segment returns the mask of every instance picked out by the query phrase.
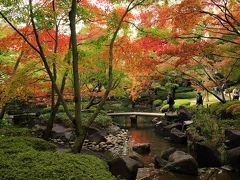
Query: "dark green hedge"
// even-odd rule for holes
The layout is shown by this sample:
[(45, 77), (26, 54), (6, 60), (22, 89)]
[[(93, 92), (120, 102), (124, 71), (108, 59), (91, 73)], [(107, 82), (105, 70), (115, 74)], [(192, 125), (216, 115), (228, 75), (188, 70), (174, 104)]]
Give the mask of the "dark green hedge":
[(89, 155), (85, 155), (66, 153), (52, 152), (55, 151), (55, 147), (47, 142), (43, 140), (34, 138), (8, 137), (0, 137), (0, 179), (64, 179), (71, 179), (94, 180), (108, 180), (115, 179), (108, 170), (106, 163), (99, 159), (93, 156)]

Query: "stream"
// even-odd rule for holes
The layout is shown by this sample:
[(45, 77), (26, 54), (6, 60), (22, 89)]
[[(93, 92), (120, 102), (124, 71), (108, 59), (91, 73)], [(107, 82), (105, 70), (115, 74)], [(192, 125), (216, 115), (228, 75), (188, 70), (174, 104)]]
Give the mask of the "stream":
[[(128, 149), (131, 149), (132, 146), (137, 143), (151, 143), (151, 152), (148, 154), (142, 155), (142, 159), (146, 168), (149, 167), (153, 167), (153, 160), (155, 155), (160, 155), (162, 151), (163, 151), (171, 147), (175, 147), (176, 149), (181, 151), (188, 152), (186, 145), (172, 143), (168, 140), (158, 135), (154, 132), (154, 125), (151, 120), (154, 118), (150, 117), (143, 117), (139, 116), (137, 120), (137, 127), (131, 127), (131, 123), (130, 118), (126, 116), (120, 117), (114, 117), (113, 121), (119, 125), (122, 129), (127, 129), (129, 134)], [(212, 180), (239, 180), (240, 178), (239, 174), (220, 169), (205, 168), (201, 174), (197, 177), (179, 174), (171, 173), (161, 173), (157, 175), (157, 179), (165, 180), (203, 180), (207, 179)], [(148, 178), (150, 179), (156, 179), (156, 176)]]

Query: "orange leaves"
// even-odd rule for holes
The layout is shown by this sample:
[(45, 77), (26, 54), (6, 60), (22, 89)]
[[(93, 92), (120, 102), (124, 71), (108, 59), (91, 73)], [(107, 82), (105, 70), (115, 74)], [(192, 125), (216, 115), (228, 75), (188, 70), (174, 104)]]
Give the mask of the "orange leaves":
[[(25, 57), (27, 56), (38, 57), (38, 55), (17, 33), (14, 33), (7, 36), (0, 41), (0, 48), (5, 49), (9, 49), (16, 52), (24, 51), (25, 53)], [(41, 43), (44, 49), (45, 54), (53, 53), (55, 42), (55, 30), (46, 29), (38, 32), (40, 40)], [(61, 34), (58, 34), (58, 51), (59, 55), (63, 55), (67, 52), (68, 48), (69, 40), (69, 36)], [(28, 26), (25, 27), (20, 29), (21, 33), (23, 33), (26, 37), (30, 43), (31, 43), (36, 47), (38, 46), (37, 45), (34, 34), (33, 33), (32, 27)]]
[(173, 17), (173, 21), (174, 27), (176, 31), (181, 31), (185, 32), (192, 31), (192, 30), (196, 24), (197, 25), (202, 16), (200, 12), (199, 12), (201, 9), (201, 5), (200, 0), (183, 0), (180, 4), (176, 5), (175, 12), (174, 10)]

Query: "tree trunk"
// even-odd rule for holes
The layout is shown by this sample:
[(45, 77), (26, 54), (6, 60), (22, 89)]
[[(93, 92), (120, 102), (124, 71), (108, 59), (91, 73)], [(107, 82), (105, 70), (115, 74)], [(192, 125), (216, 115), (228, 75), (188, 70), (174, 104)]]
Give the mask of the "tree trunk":
[(2, 108), (0, 114), (0, 120), (2, 120), (4, 116), (6, 109), (7, 105), (5, 104)]
[[(43, 137), (46, 141), (47, 140), (50, 138), (52, 129), (53, 128), (53, 124), (57, 113), (61, 102), (60, 97), (58, 97), (56, 104), (53, 108), (51, 112), (50, 118), (49, 118), (46, 130), (45, 131)], [(61, 85), (61, 93), (63, 93), (65, 86), (66, 80), (68, 73), (68, 71), (66, 71), (63, 77)]]
[(76, 153), (81, 151), (83, 143), (85, 136), (83, 136), (83, 129), (81, 119), (81, 103), (80, 88), (80, 84), (78, 66), (78, 58), (77, 43), (76, 28), (75, 24), (76, 24), (77, 2), (76, 0), (72, 0), (72, 4), (71, 9), (69, 13), (70, 26), (71, 34), (72, 55), (72, 57), (73, 75), (74, 93), (75, 111), (75, 115), (74, 122), (76, 134), (76, 140), (75, 145), (73, 151)]

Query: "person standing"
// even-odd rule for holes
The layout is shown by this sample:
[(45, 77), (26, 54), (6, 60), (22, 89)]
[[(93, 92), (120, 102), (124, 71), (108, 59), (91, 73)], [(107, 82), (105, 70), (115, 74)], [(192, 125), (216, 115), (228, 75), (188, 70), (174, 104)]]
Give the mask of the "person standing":
[(198, 94), (196, 98), (196, 105), (198, 106), (203, 105), (203, 98), (200, 92), (198, 92)]
[(174, 103), (175, 105), (174, 99), (171, 93), (169, 93), (167, 97), (167, 104), (169, 105), (168, 112), (171, 112), (169, 111), (173, 112), (174, 110)]
[(236, 88), (234, 88), (232, 92), (233, 96), (233, 100), (239, 100), (239, 94), (240, 94), (238, 89)]

